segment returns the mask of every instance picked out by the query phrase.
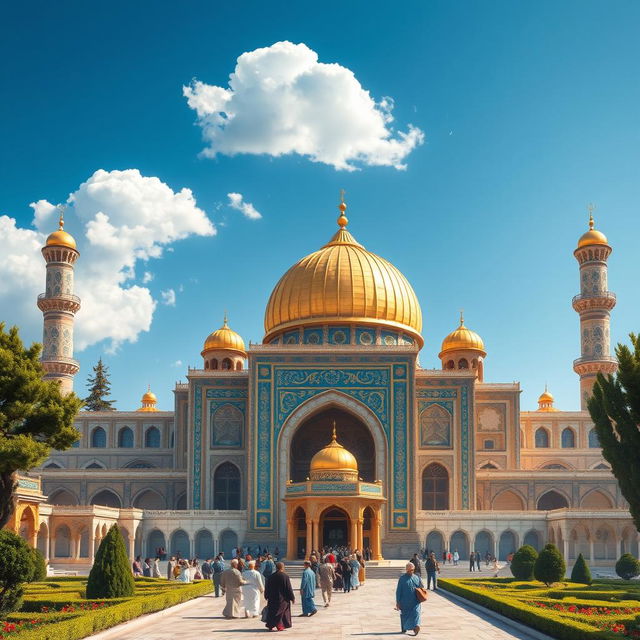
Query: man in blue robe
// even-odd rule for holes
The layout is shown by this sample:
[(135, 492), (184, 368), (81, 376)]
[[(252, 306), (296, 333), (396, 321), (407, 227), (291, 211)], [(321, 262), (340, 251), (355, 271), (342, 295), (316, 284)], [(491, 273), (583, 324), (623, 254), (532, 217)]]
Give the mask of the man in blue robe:
[(398, 581), (396, 591), (396, 609), (400, 611), (401, 631), (403, 633), (412, 629), (417, 637), (420, 629), (421, 603), (416, 599), (415, 588), (424, 586), (419, 576), (414, 575), (415, 565), (411, 562), (406, 563), (406, 573), (401, 576)]
[(301, 616), (305, 617), (309, 617), (317, 613), (317, 609), (314, 600), (316, 585), (316, 579), (315, 574), (311, 568), (311, 563), (308, 561), (304, 561), (304, 570), (302, 576), (300, 591), (301, 594), (302, 612)]

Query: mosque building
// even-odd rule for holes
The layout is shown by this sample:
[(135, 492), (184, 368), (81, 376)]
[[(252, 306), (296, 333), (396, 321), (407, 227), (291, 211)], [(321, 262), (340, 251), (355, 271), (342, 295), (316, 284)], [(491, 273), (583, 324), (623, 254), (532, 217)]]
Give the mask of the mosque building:
[[(247, 347), (227, 319), (204, 340), (201, 368), (187, 370), (186, 383), (175, 384), (173, 411), (158, 411), (156, 397), (149, 388), (136, 411), (81, 412), (75, 421), (82, 438), (71, 450), (53, 453), (38, 471), (47, 501), (38, 503), (27, 532), (54, 565), (87, 565), (110, 524), (119, 522), (132, 554), (154, 556), (158, 548), (202, 558), (238, 545), (267, 546), (292, 559), (328, 544), (371, 548), (375, 559), (407, 557), (420, 548), (457, 550), (464, 559), (471, 550), (495, 553), (501, 560), (526, 542), (539, 549), (548, 541), (556, 543), (570, 563), (580, 552), (594, 564), (609, 564), (623, 552), (638, 554), (638, 536), (609, 465), (604, 460), (585, 403), (598, 372), (615, 372), (616, 362), (610, 353), (610, 313), (617, 300), (607, 287), (607, 261), (612, 249), (603, 233), (595, 229), (592, 217), (574, 252), (579, 265), (580, 291), (572, 303), (580, 318), (581, 355), (573, 364), (580, 379), (581, 411), (556, 410), (553, 397), (546, 388), (535, 411), (521, 411), (519, 383), (488, 383), (485, 342), (463, 320), (441, 343), (441, 369), (422, 369), (417, 358), (423, 346), (421, 306), (408, 280), (394, 265), (363, 247), (349, 231), (344, 202), (339, 205), (338, 229), (327, 244), (294, 264), (274, 287), (265, 310), (263, 343)], [(42, 251), (46, 264), (46, 290), (37, 301), (44, 315), (43, 364), (47, 378), (59, 380), (65, 393), (71, 390), (78, 364), (73, 358), (73, 323), (81, 302), (73, 293), (73, 268), (82, 268), (75, 242), (60, 222), (60, 229), (49, 236)]]

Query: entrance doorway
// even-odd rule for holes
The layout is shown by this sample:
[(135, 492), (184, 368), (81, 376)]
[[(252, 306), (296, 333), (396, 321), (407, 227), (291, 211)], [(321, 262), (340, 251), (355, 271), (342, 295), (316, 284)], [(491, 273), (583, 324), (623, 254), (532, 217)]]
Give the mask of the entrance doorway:
[(341, 509), (333, 507), (326, 511), (321, 517), (321, 527), (322, 535), (320, 550), (324, 547), (334, 547), (347, 546), (349, 542), (348, 536), (349, 526), (349, 516)]

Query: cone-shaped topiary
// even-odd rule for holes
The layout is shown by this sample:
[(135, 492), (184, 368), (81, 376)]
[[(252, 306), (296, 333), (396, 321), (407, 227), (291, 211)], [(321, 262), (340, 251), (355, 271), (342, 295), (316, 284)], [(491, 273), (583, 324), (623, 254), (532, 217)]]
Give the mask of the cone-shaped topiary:
[(549, 543), (543, 549), (536, 560), (534, 566), (534, 575), (535, 579), (549, 586), (555, 582), (559, 582), (564, 577), (566, 570), (566, 565), (564, 559), (557, 548), (554, 544)]
[(5, 614), (19, 609), (22, 601), (23, 590), (22, 583), (30, 582), (34, 573), (34, 564), (30, 546), (19, 536), (7, 530), (1, 530), (0, 535), (0, 614)]
[(524, 545), (517, 550), (513, 557), (510, 568), (513, 575), (517, 580), (528, 581), (533, 580), (533, 573), (534, 565), (538, 556), (537, 551), (530, 545)]
[(114, 524), (102, 541), (97, 553), (87, 582), (86, 595), (87, 599), (125, 597), (133, 595), (135, 590), (135, 582), (130, 568), (124, 541), (118, 527)]
[(581, 552), (575, 563), (571, 573), (571, 580), (572, 582), (590, 585), (592, 581), (590, 570)]
[(625, 553), (617, 560), (615, 567), (616, 574), (624, 580), (630, 580), (640, 575), (640, 562), (631, 553)]

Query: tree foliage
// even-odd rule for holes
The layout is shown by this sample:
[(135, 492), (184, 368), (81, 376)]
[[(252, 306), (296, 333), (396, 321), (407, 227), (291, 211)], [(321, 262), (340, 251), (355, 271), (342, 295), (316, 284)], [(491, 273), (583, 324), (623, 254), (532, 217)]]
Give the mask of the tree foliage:
[(615, 349), (618, 362), (617, 374), (604, 376), (598, 373), (592, 396), (588, 401), (588, 408), (598, 436), (604, 458), (610, 463), (612, 471), (618, 482), (622, 494), (629, 504), (630, 512), (636, 527), (640, 532), (640, 431), (639, 427), (640, 423), (640, 336), (630, 334), (632, 348), (619, 343)]
[(32, 581), (35, 569), (31, 547), (19, 535), (4, 529), (0, 534), (0, 615), (16, 610), (21, 606), (23, 591), (22, 583)]
[(566, 570), (566, 565), (564, 559), (557, 548), (554, 544), (548, 543), (540, 553), (534, 564), (534, 575), (535, 579), (546, 584), (547, 586), (560, 581), (564, 577)]
[(590, 570), (581, 552), (575, 562), (575, 563), (571, 573), (571, 581), (577, 583), (590, 585), (592, 581)]
[(34, 567), (34, 571), (33, 575), (31, 579), (32, 582), (39, 582), (44, 580), (47, 576), (47, 568), (45, 559), (43, 555), (39, 550), (35, 548), (29, 547), (32, 557)]
[(115, 523), (102, 541), (97, 553), (87, 582), (86, 597), (90, 599), (101, 598), (110, 598), (125, 597), (133, 595), (135, 588), (135, 584), (123, 538), (117, 525)]
[(108, 367), (104, 365), (101, 358), (100, 358), (96, 366), (93, 367), (93, 376), (88, 376), (87, 383), (89, 394), (85, 400), (85, 410), (90, 411), (115, 411), (114, 405), (115, 400), (111, 399), (107, 399), (110, 394), (110, 384)]
[(28, 348), (24, 347), (15, 326), (5, 333), (4, 324), (0, 322), (0, 529), (7, 523), (14, 509), (14, 499), (17, 482), (16, 472), (29, 470), (41, 464), (48, 456), (51, 449), (64, 450), (72, 445), (81, 436), (72, 424), (82, 402), (74, 393), (62, 396), (57, 381), (43, 381), (44, 370), (39, 360), (41, 345), (35, 343)]
[(510, 568), (513, 575), (517, 580), (528, 581), (533, 580), (533, 570), (538, 554), (536, 550), (530, 545), (524, 545), (519, 548), (513, 556)]
[(640, 575), (640, 562), (631, 553), (625, 553), (617, 560), (615, 567), (616, 574), (624, 580), (630, 580)]

